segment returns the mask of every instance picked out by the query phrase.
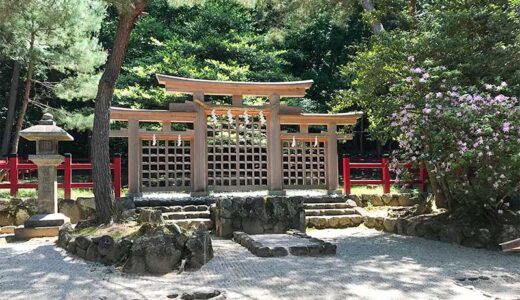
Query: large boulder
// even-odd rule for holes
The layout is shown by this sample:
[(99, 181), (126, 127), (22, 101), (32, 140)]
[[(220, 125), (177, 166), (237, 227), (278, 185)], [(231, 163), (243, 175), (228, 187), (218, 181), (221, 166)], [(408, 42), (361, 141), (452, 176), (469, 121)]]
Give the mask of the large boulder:
[(166, 231), (164, 227), (147, 227), (141, 230), (145, 233), (135, 240), (130, 250), (129, 258), (123, 269), (125, 272), (134, 273), (142, 273), (146, 272), (154, 274), (164, 274), (170, 272), (179, 266), (182, 258), (184, 245), (177, 244), (177, 240), (175, 234), (171, 234)]
[(70, 218), (71, 223), (75, 224), (82, 220), (82, 211), (76, 201), (68, 199), (66, 199), (59, 202), (59, 212), (63, 213), (65, 215)]
[(231, 237), (234, 231), (243, 231), (250, 234), (271, 233), (283, 233), (290, 229), (297, 229), (301, 231), (305, 231), (305, 214), (302, 197), (252, 197), (248, 198), (225, 198), (217, 200), (213, 213), (215, 220), (216, 231), (218, 236), (227, 237)]
[(139, 218), (138, 220), (140, 224), (150, 224), (157, 225), (164, 224), (164, 220), (162, 216), (162, 212), (161, 210), (147, 209), (142, 209), (139, 214)]
[(0, 226), (9, 226), (14, 224), (14, 219), (8, 211), (0, 211)]
[(190, 255), (187, 262), (187, 266), (192, 269), (198, 269), (208, 262), (213, 258), (213, 251), (211, 239), (208, 231), (197, 231), (194, 235), (188, 238), (186, 242), (186, 247), (189, 251)]
[(10, 200), (8, 199), (0, 199), (0, 212), (7, 211), (9, 211), (10, 207)]
[(78, 197), (76, 200), (77, 203), (81, 208), (94, 210), (96, 209), (95, 198), (91, 197), (85, 198), (87, 197)]

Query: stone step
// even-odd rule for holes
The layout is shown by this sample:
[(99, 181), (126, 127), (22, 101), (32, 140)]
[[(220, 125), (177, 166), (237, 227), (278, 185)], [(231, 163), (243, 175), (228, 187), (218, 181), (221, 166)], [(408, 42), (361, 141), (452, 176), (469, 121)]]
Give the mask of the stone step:
[(340, 228), (355, 227), (360, 225), (363, 221), (363, 217), (359, 215), (338, 215), (334, 216), (310, 216), (306, 217), (306, 223), (307, 227), (313, 227), (318, 229), (333, 228)]
[(204, 205), (208, 206), (216, 202), (216, 198), (207, 197), (195, 198), (188, 197), (182, 198), (145, 198), (135, 197), (134, 202), (137, 207), (156, 207), (161, 206), (168, 207), (173, 206)]
[(199, 224), (204, 224), (208, 230), (213, 229), (214, 226), (213, 221), (209, 220), (211, 219), (201, 218), (195, 218), (191, 219), (171, 220), (169, 220), (165, 221), (166, 224), (173, 223), (184, 229), (194, 229), (198, 228)]
[(303, 198), (303, 202), (306, 203), (343, 203), (350, 198), (343, 196), (309, 196)]
[(349, 215), (358, 214), (355, 209), (349, 208), (345, 209), (305, 209), (306, 216), (323, 216), (342, 215)]
[(342, 202), (340, 203), (304, 203), (304, 208), (307, 209), (337, 209), (350, 208), (355, 207), (350, 204), (346, 202)]
[(203, 219), (209, 219), (210, 215), (209, 211), (198, 211), (190, 212), (184, 211), (182, 212), (173, 212), (163, 213), (163, 217), (166, 221), (167, 219), (171, 220), (192, 219), (202, 218)]
[(163, 206), (147, 207), (143, 207), (137, 208), (137, 213), (141, 209), (153, 209), (160, 210), (164, 213), (175, 212), (201, 212), (210, 210), (208, 205), (187, 205), (183, 206), (179, 205), (174, 205), (176, 206)]

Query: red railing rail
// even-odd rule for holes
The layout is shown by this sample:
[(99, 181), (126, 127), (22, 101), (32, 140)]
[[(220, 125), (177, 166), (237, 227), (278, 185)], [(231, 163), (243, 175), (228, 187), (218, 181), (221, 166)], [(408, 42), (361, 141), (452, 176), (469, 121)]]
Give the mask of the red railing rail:
[[(10, 193), (13, 197), (17, 196), (19, 189), (24, 188), (33, 189), (37, 189), (37, 183), (19, 183), (19, 177), (20, 171), (37, 171), (37, 165), (29, 161), (24, 163), (17, 155), (9, 155), (6, 160), (0, 160), (0, 170), (6, 170), (9, 183), (0, 183), (0, 189), (10, 189)], [(93, 188), (93, 182), (73, 182), (73, 170), (92, 170), (92, 163), (77, 163), (73, 162), (71, 154), (65, 154), (64, 162), (57, 167), (58, 170), (63, 170), (64, 174), (63, 183), (58, 183), (58, 188), (64, 188), (64, 196), (67, 200), (71, 198), (72, 190), (74, 188)], [(112, 158), (112, 163), (110, 163), (110, 168), (113, 172), (113, 182), (115, 197), (121, 197), (122, 181), (122, 177), (121, 156), (118, 155)]]
[[(397, 182), (397, 180), (391, 178), (389, 166), (389, 161), (388, 157), (383, 157), (380, 162), (351, 162), (350, 157), (344, 156), (342, 160), (343, 176), (343, 193), (347, 195), (351, 193), (351, 189), (353, 185), (383, 185), (383, 193), (390, 193), (391, 185)], [(351, 179), (351, 169), (381, 169), (381, 179)], [(402, 181), (408, 184), (419, 184), (422, 192), (427, 192), (428, 186), (427, 177), (427, 173), (424, 167), (420, 167), (419, 170), (418, 178), (411, 180)], [(405, 167), (411, 168), (412, 164), (406, 162)]]

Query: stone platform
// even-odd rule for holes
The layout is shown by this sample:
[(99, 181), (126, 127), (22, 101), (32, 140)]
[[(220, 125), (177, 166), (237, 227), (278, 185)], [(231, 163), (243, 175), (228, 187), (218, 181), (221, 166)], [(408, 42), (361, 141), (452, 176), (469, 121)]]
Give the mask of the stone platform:
[(59, 235), (59, 227), (57, 226), (54, 226), (50, 227), (46, 227), (24, 228), (25, 227), (16, 228), (14, 232), (16, 241), (17, 240), (27, 240), (32, 238), (49, 237), (55, 237)]
[(336, 245), (324, 241), (316, 238), (313, 238), (297, 230), (293, 230), (283, 234), (265, 234), (249, 235), (243, 232), (233, 232), (233, 240), (245, 247), (253, 254), (260, 257), (282, 257), (290, 254), (296, 256), (311, 256), (334, 255), (336, 254)]

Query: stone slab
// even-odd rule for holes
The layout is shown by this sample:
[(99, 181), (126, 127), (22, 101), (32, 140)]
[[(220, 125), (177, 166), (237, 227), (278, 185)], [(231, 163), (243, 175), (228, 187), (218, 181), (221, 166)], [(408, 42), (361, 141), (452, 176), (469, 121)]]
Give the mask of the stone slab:
[(31, 216), (28, 220), (25, 221), (24, 226), (26, 228), (48, 227), (52, 227), (56, 226), (58, 227), (66, 223), (70, 223), (70, 218), (61, 213), (55, 213), (53, 214), (40, 214)]
[(55, 226), (51, 227), (47, 227), (27, 228), (23, 228), (23, 227), (15, 229), (15, 238), (18, 240), (25, 240), (33, 238), (46, 237), (55, 237), (59, 235), (59, 226)]
[(313, 238), (301, 232), (292, 230), (294, 231), (289, 231), (285, 234), (262, 234), (250, 235), (244, 232), (237, 231), (233, 232), (233, 240), (248, 249), (253, 254), (259, 257), (280, 257), (287, 256), (289, 253), (294, 256), (308, 256), (335, 255), (337, 246), (319, 239)]

